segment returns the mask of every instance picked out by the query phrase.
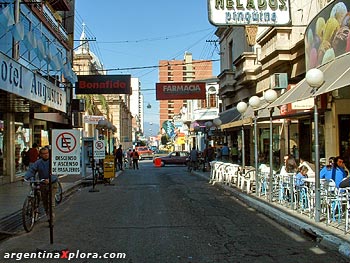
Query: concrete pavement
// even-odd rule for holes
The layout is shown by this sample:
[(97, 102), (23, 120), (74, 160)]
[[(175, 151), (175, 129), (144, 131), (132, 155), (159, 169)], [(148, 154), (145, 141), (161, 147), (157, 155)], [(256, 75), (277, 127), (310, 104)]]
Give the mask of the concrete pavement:
[[(18, 182), (0, 185), (0, 239), (6, 235), (15, 235), (23, 231), (21, 215), (21, 211), (23, 203), (30, 189), (28, 183), (19, 180)], [(60, 176), (60, 180), (62, 187), (63, 193), (63, 197), (67, 197), (79, 188), (86, 184), (92, 184), (92, 173), (88, 170), (85, 177), (83, 177), (79, 174), (75, 175), (66, 175)], [(118, 176), (122, 171), (118, 171), (115, 176)]]
[[(350, 233), (345, 234), (344, 231), (329, 225), (328, 226), (323, 222), (316, 222), (308, 217), (307, 215), (300, 213), (285, 206), (274, 203), (267, 202), (266, 198), (258, 197), (253, 194), (248, 194), (243, 192), (239, 189), (225, 185), (221, 183), (215, 182), (215, 185), (233, 194), (237, 198), (249, 206), (273, 219), (283, 225), (287, 227), (310, 237), (324, 246), (336, 249), (343, 255), (350, 259)], [(210, 172), (194, 171), (191, 173), (209, 180), (210, 178)]]
[[(344, 231), (332, 226), (327, 225), (323, 222), (316, 223), (313, 219), (310, 219), (307, 215), (301, 214), (284, 206), (274, 203), (267, 202), (265, 198), (258, 197), (253, 194), (247, 194), (236, 188), (227, 186), (216, 182), (215, 185), (229, 192), (249, 206), (273, 219), (283, 225), (289, 228), (313, 238), (316, 242), (320, 242), (323, 246), (327, 246), (338, 250), (342, 254), (350, 259), (350, 233), (345, 234)], [(19, 213), (29, 188), (27, 184), (20, 182), (0, 186), (0, 232), (7, 233), (12, 231), (13, 235), (23, 231), (22, 229), (16, 231), (7, 227), (2, 224), (5, 221), (14, 220), (15, 215)], [(84, 179), (79, 175), (76, 176), (67, 176), (60, 179), (63, 187), (63, 191), (66, 195), (78, 188), (84, 183)], [(210, 172), (192, 171), (193, 174), (204, 178), (209, 181)], [(116, 173), (117, 177), (121, 172), (120, 171)]]

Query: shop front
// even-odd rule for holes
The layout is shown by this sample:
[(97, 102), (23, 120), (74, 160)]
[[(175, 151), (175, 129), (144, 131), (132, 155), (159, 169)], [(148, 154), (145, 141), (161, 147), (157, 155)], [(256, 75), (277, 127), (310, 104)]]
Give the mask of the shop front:
[(0, 86), (0, 184), (5, 183), (13, 182), (19, 179), (26, 169), (23, 163), (22, 156), (24, 151), (29, 149), (35, 141), (41, 147), (42, 147), (50, 144), (49, 132), (50, 128), (60, 128), (69, 127), (71, 123), (66, 116), (67, 108), (67, 103), (66, 92), (58, 87), (47, 79), (25, 67), (11, 58), (0, 52), (1, 71)]

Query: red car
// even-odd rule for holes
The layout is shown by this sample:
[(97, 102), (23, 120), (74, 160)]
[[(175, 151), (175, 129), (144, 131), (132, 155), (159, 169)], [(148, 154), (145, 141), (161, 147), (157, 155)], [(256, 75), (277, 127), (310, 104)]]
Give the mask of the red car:
[(153, 159), (153, 151), (148, 148), (149, 147), (143, 146), (134, 147), (136, 148), (134, 149), (138, 152), (139, 156), (139, 160), (149, 158), (149, 159)]
[(173, 152), (172, 152), (166, 156), (163, 156), (154, 158), (153, 163), (154, 163), (158, 162), (155, 160), (159, 159), (162, 167), (169, 164), (178, 165), (186, 165), (189, 154), (189, 152), (185, 151), (175, 151)]

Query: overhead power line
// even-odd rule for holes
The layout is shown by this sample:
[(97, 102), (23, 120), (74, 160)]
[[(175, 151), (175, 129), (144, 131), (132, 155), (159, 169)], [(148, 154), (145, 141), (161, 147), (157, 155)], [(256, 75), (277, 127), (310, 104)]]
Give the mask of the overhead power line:
[(150, 38), (147, 38), (135, 40), (129, 40), (111, 41), (97, 41), (100, 43), (114, 44), (127, 43), (137, 43), (149, 41), (156, 41), (167, 40), (175, 38), (183, 37), (197, 33), (203, 32), (205, 31), (212, 30), (212, 28), (206, 28), (208, 29), (199, 30), (185, 33), (181, 34), (166, 36)]
[[(215, 62), (220, 60), (218, 59), (213, 59), (211, 60), (202, 60), (194, 61), (186, 63), (178, 63), (170, 64), (168, 63), (164, 65), (157, 65), (145, 66), (133, 67), (119, 68), (115, 68), (96, 70), (99, 71), (106, 72), (110, 71), (114, 71), (131, 70), (148, 69), (165, 67), (172, 66), (185, 65), (190, 64), (194, 64), (206, 62)], [(77, 73), (83, 73), (88, 72), (90, 71), (80, 71)]]

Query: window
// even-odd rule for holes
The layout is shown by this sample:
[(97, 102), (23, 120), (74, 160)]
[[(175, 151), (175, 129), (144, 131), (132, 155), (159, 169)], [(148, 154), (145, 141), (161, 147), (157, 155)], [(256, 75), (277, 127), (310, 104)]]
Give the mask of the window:
[(210, 108), (217, 107), (217, 100), (216, 96), (217, 98), (216, 94), (209, 94), (209, 106)]

